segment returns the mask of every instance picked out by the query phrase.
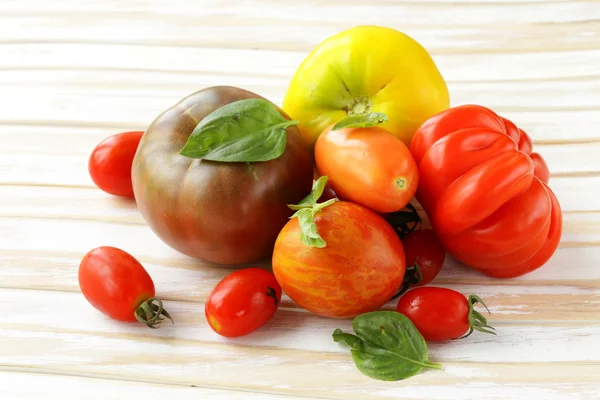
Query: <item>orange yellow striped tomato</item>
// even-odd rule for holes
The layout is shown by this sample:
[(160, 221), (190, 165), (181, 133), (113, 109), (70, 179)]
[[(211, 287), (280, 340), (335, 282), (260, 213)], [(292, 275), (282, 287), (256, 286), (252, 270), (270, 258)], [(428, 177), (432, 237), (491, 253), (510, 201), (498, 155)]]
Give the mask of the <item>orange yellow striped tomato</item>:
[(320, 235), (326, 243), (325, 247), (310, 247), (301, 241), (301, 228), (298, 218), (291, 219), (283, 228), (276, 241), (272, 259), (273, 271), (278, 282), (286, 294), (301, 307), (321, 316), (335, 318), (351, 318), (363, 313), (377, 310), (390, 300), (400, 287), (405, 271), (405, 255), (402, 243), (391, 226), (379, 215), (359, 205), (343, 201), (337, 201), (315, 213), (315, 224)]

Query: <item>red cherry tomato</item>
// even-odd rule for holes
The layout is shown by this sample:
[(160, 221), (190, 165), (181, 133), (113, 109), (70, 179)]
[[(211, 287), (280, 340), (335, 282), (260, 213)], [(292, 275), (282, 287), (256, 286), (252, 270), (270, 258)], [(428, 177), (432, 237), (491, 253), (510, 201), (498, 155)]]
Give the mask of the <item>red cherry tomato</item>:
[(138, 321), (154, 329), (166, 317), (172, 320), (167, 311), (163, 309), (162, 302), (155, 297), (155, 286), (150, 276), (141, 264), (130, 254), (118, 248), (106, 246), (93, 249), (85, 255), (80, 263), (78, 275), (80, 288), (86, 299), (97, 309), (106, 315), (114, 319), (127, 322)]
[(438, 275), (444, 263), (446, 253), (432, 229), (423, 229), (412, 232), (402, 240), (406, 256), (407, 272), (404, 279), (410, 286), (417, 287), (427, 285)]
[(281, 299), (282, 289), (271, 272), (258, 268), (246, 268), (231, 273), (219, 282), (209, 295), (205, 307), (205, 316), (212, 329), (217, 333), (226, 337), (236, 337), (246, 335), (256, 330), (268, 322), (278, 309)]
[(431, 341), (444, 341), (469, 336), (474, 330), (495, 334), (484, 316), (473, 308), (474, 304), (481, 303), (485, 306), (482, 300), (476, 295), (471, 295), (467, 298), (459, 292), (446, 288), (427, 286), (413, 289), (402, 296), (397, 304), (397, 311), (410, 319), (426, 340)]
[(132, 165), (134, 157), (143, 134), (143, 131), (131, 131), (113, 135), (103, 140), (95, 147), (90, 156), (88, 163), (88, 167), (89, 173), (94, 183), (102, 190), (110, 194), (123, 197), (134, 198), (131, 176)]

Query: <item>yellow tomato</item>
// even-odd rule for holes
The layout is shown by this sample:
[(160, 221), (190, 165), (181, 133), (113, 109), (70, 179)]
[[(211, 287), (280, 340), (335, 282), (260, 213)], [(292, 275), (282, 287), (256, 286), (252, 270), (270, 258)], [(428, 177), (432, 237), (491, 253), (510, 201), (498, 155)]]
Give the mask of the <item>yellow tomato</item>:
[(317, 46), (300, 65), (292, 79), (283, 102), (283, 109), (294, 119), (300, 121), (300, 129), (307, 140), (314, 145), (317, 138), (326, 127), (347, 117), (369, 112), (380, 112), (387, 115), (388, 121), (380, 126), (398, 137), (408, 146), (416, 129), (429, 117), (449, 107), (449, 95), (446, 83), (428, 52), (412, 38), (394, 29), (376, 26), (358, 26), (332, 36)]

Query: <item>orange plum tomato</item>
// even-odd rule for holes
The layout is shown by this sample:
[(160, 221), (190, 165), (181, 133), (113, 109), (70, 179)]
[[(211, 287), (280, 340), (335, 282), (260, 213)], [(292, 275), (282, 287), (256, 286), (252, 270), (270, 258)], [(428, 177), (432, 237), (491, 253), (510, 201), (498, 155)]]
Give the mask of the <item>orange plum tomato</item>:
[(418, 168), (408, 148), (401, 140), (382, 128), (378, 127), (342, 128), (334, 131), (330, 126), (319, 137), (315, 146), (315, 161), (320, 173), (329, 177), (329, 185), (340, 199), (358, 204), (380, 213), (387, 213), (397, 211), (405, 207), (416, 193), (419, 181)]

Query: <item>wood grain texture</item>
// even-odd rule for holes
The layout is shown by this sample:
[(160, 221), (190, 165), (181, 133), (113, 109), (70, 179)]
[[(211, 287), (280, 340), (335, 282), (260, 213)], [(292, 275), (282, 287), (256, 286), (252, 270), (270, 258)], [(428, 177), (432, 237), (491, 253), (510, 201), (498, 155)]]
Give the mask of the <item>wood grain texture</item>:
[[(600, 130), (600, 0), (424, 0), (420, 1), (372, 0), (237, 1), (233, 0), (169, 1), (147, 0), (76, 1), (6, 0), (0, 2), (0, 301), (4, 315), (0, 329), (0, 399), (207, 399), (290, 400), (307, 399), (423, 399), (448, 400), (499, 399), (595, 400), (600, 398), (600, 221)], [(498, 336), (474, 334), (467, 340), (429, 345), (431, 360), (443, 362), (442, 371), (427, 371), (406, 381), (382, 382), (367, 378), (355, 369), (348, 350), (331, 339), (334, 328), (350, 329), (350, 321), (329, 320), (308, 313), (284, 295), (281, 309), (269, 324), (250, 336), (226, 341), (207, 326), (202, 309), (209, 291), (233, 269), (211, 265), (180, 254), (162, 243), (144, 222), (133, 202), (113, 198), (95, 189), (86, 169), (90, 151), (103, 138), (118, 131), (146, 128), (158, 114), (184, 96), (207, 86), (222, 84), (245, 87), (280, 103), (294, 70), (313, 47), (328, 36), (359, 23), (392, 26), (414, 37), (429, 50), (449, 85), (452, 104), (476, 103), (491, 107), (526, 130), (551, 169), (551, 185), (564, 209), (564, 232), (560, 247), (546, 266), (530, 274), (511, 280), (491, 279), (449, 258), (434, 284), (480, 295), (488, 304)], [(110, 320), (89, 306), (79, 291), (76, 274), (81, 257), (93, 247), (110, 244), (128, 251), (145, 264), (176, 323), (155, 331)], [(269, 269), (268, 259), (251, 265)]]

